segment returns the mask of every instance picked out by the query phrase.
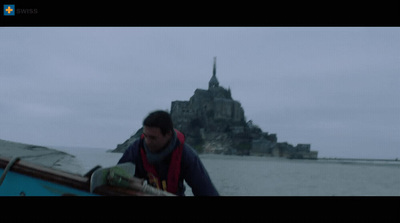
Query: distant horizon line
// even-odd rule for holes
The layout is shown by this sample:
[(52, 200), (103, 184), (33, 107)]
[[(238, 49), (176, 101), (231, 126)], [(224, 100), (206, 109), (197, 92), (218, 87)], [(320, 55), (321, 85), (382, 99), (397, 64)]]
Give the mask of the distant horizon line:
[[(37, 145), (9, 140), (4, 139), (0, 139), (1, 140), (10, 142), (15, 143), (30, 145), (45, 147), (51, 149), (92, 149), (103, 150), (106, 152), (110, 152), (116, 148), (109, 148), (100, 147), (82, 146), (73, 146), (51, 145)], [(339, 160), (348, 161), (392, 161), (399, 162), (400, 164), (400, 161), (399, 157), (391, 158), (362, 158), (340, 157), (319, 157), (316, 159), (312, 159), (315, 160), (336, 160), (341, 161)], [(260, 156), (252, 155), (248, 155), (248, 157), (258, 157), (279, 158), (283, 158), (288, 159), (284, 157)], [(220, 154), (216, 154), (214, 155), (233, 156), (238, 156), (239, 158), (239, 155), (230, 155)], [(214, 154), (212, 153), (201, 153), (198, 155), (203, 154)], [(297, 159), (300, 160), (309, 160), (307, 159)]]

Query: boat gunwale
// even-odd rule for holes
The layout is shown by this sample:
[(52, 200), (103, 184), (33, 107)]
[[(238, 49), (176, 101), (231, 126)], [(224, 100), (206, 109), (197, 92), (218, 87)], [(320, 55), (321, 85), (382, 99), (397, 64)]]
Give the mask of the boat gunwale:
[[(30, 161), (18, 160), (11, 166), (12, 167), (8, 170), (18, 173), (50, 182), (59, 184), (70, 187), (76, 189), (88, 192), (90, 191), (90, 176), (81, 176), (76, 174), (70, 173), (60, 170), (54, 169), (29, 162)], [(152, 196), (143, 192), (125, 188), (108, 185), (102, 185), (94, 190), (93, 195), (115, 196)], [(8, 164), (12, 159), (6, 157), (0, 156), (0, 169), (5, 169)]]
[[(36, 178), (51, 182), (56, 183), (74, 188), (80, 190), (89, 191), (90, 185), (90, 179), (87, 177), (85, 177), (71, 173), (66, 172), (59, 170), (54, 169), (36, 164), (27, 161), (21, 160), (17, 160), (10, 169), (11, 171)], [(5, 168), (11, 160), (10, 158), (0, 157), (0, 168)]]

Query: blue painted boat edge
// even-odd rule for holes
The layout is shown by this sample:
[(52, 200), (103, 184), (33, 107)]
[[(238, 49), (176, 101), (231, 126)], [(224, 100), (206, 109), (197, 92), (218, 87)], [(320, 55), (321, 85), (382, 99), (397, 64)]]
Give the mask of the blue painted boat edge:
[[(11, 171), (9, 171), (6, 176), (3, 182), (0, 186), (0, 196), (99, 196), (86, 191), (76, 189), (74, 188), (33, 177)], [(1, 175), (4, 171), (4, 169), (1, 169)]]
[[(85, 176), (82, 176), (43, 166), (23, 160), (12, 158), (0, 157), (0, 168), (3, 182), (0, 182), (0, 194), (4, 196), (10, 195), (12, 196), (27, 195), (26, 191), (30, 191), (30, 194), (35, 196), (79, 195), (89, 196), (94, 195), (89, 192), (90, 185), (89, 178)], [(3, 175), (5, 170), (7, 170), (5, 174)], [(33, 189), (25, 189), (31, 187)]]

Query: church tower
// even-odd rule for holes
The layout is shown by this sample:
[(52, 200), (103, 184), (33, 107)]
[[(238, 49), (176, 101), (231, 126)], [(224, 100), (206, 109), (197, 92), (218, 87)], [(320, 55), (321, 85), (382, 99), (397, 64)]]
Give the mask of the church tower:
[(209, 89), (219, 87), (219, 83), (216, 77), (216, 57), (214, 57), (213, 73), (213, 75), (210, 80), (209, 83)]

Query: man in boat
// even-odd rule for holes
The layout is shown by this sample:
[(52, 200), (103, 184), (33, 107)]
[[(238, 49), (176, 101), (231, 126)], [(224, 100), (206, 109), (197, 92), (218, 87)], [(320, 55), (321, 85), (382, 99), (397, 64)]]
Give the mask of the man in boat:
[(184, 142), (185, 138), (183, 134), (177, 130), (173, 128), (172, 120), (169, 114), (164, 111), (154, 111), (147, 116), (143, 122), (143, 133), (140, 138), (130, 145), (121, 158), (118, 163), (133, 162), (135, 165), (135, 177), (146, 179), (149, 183), (155, 187), (180, 196), (184, 196), (185, 188), (183, 181), (185, 180), (192, 189), (194, 196), (219, 196), (205, 168), (197, 154), (188, 144)]

